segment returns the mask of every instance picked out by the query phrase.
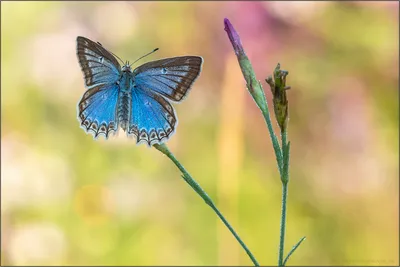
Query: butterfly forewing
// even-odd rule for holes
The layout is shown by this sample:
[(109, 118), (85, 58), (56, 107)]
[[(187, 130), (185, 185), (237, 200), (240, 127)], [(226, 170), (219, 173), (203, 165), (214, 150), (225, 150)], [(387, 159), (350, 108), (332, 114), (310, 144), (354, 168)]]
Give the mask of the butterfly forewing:
[(83, 72), (86, 86), (90, 88), (99, 84), (108, 83), (114, 83), (119, 79), (120, 73), (121, 68), (118, 62), (113, 55), (104, 48), (99, 44), (92, 41), (84, 37), (79, 36), (77, 39), (77, 53), (80, 65)]
[(144, 86), (150, 90), (158, 93), (173, 101), (179, 102), (186, 96), (193, 83), (200, 74), (203, 60), (201, 57), (195, 56), (183, 56), (179, 57), (169, 58), (146, 63), (134, 70), (136, 84), (139, 86)]

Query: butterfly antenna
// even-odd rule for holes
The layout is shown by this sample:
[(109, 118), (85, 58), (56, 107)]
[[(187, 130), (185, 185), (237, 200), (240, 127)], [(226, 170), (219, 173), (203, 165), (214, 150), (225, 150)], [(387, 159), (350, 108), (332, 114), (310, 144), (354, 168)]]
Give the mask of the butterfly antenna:
[(143, 56), (142, 56), (129, 65), (130, 66), (131, 66), (138, 61), (143, 58), (157, 51), (158, 49), (159, 51), (159, 48), (155, 48), (154, 50), (148, 53)]
[[(117, 55), (110, 51), (109, 52), (106, 48), (106, 52), (107, 51), (113, 55), (114, 56), (121, 61), (122, 64), (124, 64), (124, 63)], [(102, 47), (103, 47), (101, 43), (99, 42), (96, 43), (98, 44)]]
[(122, 65), (124, 65), (123, 59), (122, 61), (117, 55), (110, 51), (109, 52), (113, 55), (118, 59), (121, 61)]

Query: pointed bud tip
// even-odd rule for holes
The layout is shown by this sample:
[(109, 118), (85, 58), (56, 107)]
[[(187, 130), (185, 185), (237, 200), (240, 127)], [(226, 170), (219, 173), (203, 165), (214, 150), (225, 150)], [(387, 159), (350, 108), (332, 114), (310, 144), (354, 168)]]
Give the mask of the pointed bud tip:
[(229, 19), (225, 18), (224, 19), (224, 30), (228, 32), (232, 31), (231, 30), (231, 28), (233, 28), (231, 23), (230, 23)]
[(243, 54), (244, 53), (243, 48), (241, 43), (240, 38), (238, 34), (229, 20), (230, 19), (224, 18), (224, 29), (227, 33), (230, 40), (233, 46), (234, 50), (237, 55)]

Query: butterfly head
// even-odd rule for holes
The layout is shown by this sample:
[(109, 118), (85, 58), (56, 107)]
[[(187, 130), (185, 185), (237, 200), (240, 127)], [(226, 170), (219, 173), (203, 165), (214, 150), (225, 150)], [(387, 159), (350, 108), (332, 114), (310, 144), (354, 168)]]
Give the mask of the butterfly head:
[(131, 65), (128, 60), (122, 67), (122, 71), (125, 72), (132, 72)]

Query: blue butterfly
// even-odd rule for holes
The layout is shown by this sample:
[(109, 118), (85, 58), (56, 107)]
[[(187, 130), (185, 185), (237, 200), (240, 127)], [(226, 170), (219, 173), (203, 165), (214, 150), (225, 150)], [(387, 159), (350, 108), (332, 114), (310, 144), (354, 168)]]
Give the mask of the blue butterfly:
[(84, 37), (77, 36), (77, 56), (84, 75), (85, 84), (87, 89), (78, 105), (78, 119), (86, 133), (92, 133), (95, 139), (100, 135), (104, 135), (107, 140), (111, 131), (114, 135), (120, 127), (127, 133), (128, 137), (134, 136), (137, 143), (146, 142), (149, 146), (162, 143), (169, 139), (174, 132), (178, 122), (175, 111), (170, 102), (181, 102), (187, 95), (189, 90), (201, 71), (203, 60), (200, 56), (187, 56), (168, 58), (146, 63), (133, 70), (128, 62), (124, 64), (122, 68), (114, 56), (99, 43), (94, 42)]

